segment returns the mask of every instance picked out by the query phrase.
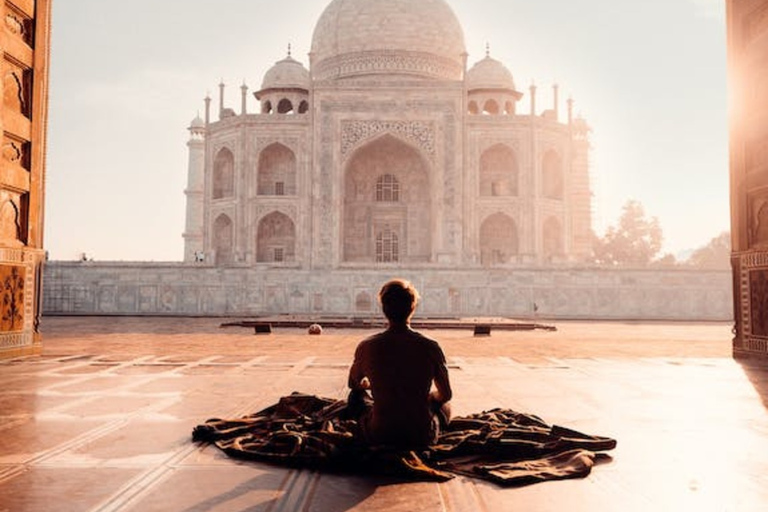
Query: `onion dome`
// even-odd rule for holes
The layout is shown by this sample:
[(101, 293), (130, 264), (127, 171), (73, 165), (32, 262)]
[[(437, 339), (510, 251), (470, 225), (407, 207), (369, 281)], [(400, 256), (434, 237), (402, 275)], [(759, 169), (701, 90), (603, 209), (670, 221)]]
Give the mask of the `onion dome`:
[(190, 123), (189, 128), (190, 130), (199, 129), (204, 129), (205, 127), (205, 123), (203, 119), (198, 114)]
[(467, 72), (466, 79), (467, 90), (490, 89), (505, 89), (515, 91), (515, 86), (512, 74), (501, 62), (486, 55), (486, 57), (477, 63)]
[(456, 16), (445, 0), (333, 0), (322, 13), (314, 29), (311, 52), (312, 78), (322, 80), (374, 75), (403, 75), (452, 80), (462, 80), (466, 52), (463, 30)]
[(310, 86), (310, 79), (308, 70), (299, 62), (288, 55), (286, 58), (277, 62), (268, 70), (264, 76), (262, 84), (262, 90), (273, 89), (296, 89), (309, 90)]

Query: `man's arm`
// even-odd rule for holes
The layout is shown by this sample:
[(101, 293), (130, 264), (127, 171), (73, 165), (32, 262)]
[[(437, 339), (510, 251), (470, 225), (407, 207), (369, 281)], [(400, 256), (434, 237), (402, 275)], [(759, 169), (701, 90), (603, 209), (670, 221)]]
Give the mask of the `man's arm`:
[(367, 389), (362, 380), (368, 380), (363, 372), (361, 362), (361, 352), (359, 344), (355, 352), (355, 354), (353, 362), (349, 372), (348, 381), (348, 387), (351, 389)]
[(434, 400), (441, 404), (446, 403), (452, 399), (452, 391), (449, 378), (448, 371), (446, 364), (442, 363), (437, 365), (434, 380), (436, 388), (436, 391), (431, 394)]

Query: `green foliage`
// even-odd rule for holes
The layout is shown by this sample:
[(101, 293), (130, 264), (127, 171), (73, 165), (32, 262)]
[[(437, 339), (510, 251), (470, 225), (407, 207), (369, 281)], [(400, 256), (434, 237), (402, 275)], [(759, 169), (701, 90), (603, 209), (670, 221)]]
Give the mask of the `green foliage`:
[(730, 269), (731, 240), (729, 231), (725, 231), (714, 238), (706, 245), (694, 251), (686, 262), (687, 264), (698, 268), (713, 269)]
[(642, 204), (635, 200), (629, 200), (623, 207), (622, 215), (619, 220), (618, 226), (610, 226), (602, 238), (595, 236), (593, 246), (594, 254), (596, 262), (609, 265), (620, 265), (647, 266), (652, 262), (661, 249), (663, 237), (662, 230), (656, 217), (646, 218)]

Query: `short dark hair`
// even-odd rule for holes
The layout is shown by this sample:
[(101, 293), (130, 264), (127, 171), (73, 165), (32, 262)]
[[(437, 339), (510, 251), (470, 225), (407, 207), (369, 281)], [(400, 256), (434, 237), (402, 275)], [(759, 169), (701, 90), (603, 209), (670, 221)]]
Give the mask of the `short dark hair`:
[(378, 295), (384, 314), (390, 321), (399, 322), (405, 322), (409, 321), (414, 312), (420, 297), (418, 292), (414, 286), (408, 281), (404, 279), (392, 279), (383, 285)]

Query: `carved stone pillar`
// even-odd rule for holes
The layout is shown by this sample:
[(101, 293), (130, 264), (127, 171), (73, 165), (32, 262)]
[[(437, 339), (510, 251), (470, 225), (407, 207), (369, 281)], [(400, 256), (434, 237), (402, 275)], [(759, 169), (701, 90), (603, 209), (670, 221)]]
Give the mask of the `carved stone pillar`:
[(729, 82), (731, 94), (730, 149), (732, 260), (734, 291), (734, 310), (735, 320), (733, 350), (735, 357), (756, 357), (768, 359), (768, 65), (768, 0), (727, 0)]
[(0, 63), (2, 108), (0, 108), (0, 125), (2, 136), (2, 149), (0, 153), (0, 358), (39, 352), (40, 343), (38, 327), (41, 308), (41, 266), (44, 260), (43, 241), (43, 227), (45, 136), (47, 122), (49, 37), (50, 29), (50, 0), (8, 0), (0, 4), (2, 24), (0, 39), (2, 59)]

